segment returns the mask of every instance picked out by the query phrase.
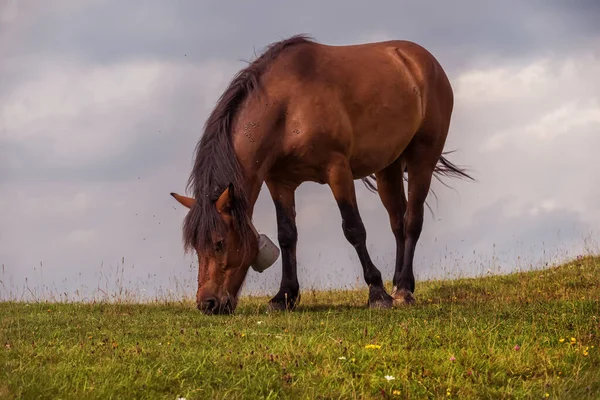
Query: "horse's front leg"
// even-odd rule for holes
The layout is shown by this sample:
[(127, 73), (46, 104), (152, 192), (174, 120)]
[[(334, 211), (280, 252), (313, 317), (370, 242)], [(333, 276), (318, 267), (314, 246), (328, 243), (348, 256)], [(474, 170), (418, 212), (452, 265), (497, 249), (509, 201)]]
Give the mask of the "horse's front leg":
[(298, 236), (295, 218), (295, 193), (296, 187), (272, 181), (266, 182), (275, 206), (278, 231), (278, 240), (281, 251), (282, 263), (282, 277), (279, 291), (269, 302), (271, 309), (278, 310), (293, 310), (300, 298), (299, 291), (299, 284), (297, 276), (297, 272), (296, 249)]

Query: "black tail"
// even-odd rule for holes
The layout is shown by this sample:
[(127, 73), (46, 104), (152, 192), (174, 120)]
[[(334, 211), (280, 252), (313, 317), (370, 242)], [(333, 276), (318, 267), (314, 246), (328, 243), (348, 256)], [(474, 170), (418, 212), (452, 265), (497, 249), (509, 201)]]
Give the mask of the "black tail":
[(434, 174), (438, 180), (443, 184), (448, 187), (439, 177), (441, 175), (448, 177), (462, 178), (474, 181), (476, 180), (468, 174), (465, 169), (457, 166), (444, 157), (444, 154), (450, 154), (454, 152), (454, 151), (443, 152), (434, 171)]
[(373, 174), (361, 179), (365, 185), (368, 190), (373, 193), (377, 193), (376, 180), (376, 178), (374, 174)]
[[(449, 187), (440, 177), (453, 177), (475, 181), (475, 179), (467, 173), (465, 169), (457, 166), (446, 158), (443, 156), (455, 152), (454, 151), (443, 152), (434, 170), (434, 175), (438, 181), (440, 181), (444, 186)], [(376, 180), (375, 174), (368, 176), (361, 179), (369, 191), (373, 193), (377, 193)], [(437, 203), (437, 196), (431, 188), (430, 191), (436, 199)], [(404, 180), (407, 181), (406, 169), (404, 172)], [(433, 213), (428, 203), (426, 201), (427, 208)]]

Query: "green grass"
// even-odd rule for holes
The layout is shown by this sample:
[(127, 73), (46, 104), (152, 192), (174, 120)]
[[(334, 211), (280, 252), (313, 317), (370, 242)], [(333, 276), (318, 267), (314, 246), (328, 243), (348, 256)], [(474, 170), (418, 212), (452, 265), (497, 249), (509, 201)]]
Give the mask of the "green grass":
[(600, 258), (588, 257), (541, 271), (472, 279), (418, 282), (416, 306), (390, 310), (366, 310), (367, 291), (304, 292), (301, 305), (294, 313), (266, 313), (266, 298), (244, 298), (234, 316), (204, 316), (189, 302), (142, 304), (27, 303), (6, 302), (0, 304), (0, 398), (109, 398), (224, 399), (247, 398), (412, 398), (562, 398), (577, 399), (600, 398)]

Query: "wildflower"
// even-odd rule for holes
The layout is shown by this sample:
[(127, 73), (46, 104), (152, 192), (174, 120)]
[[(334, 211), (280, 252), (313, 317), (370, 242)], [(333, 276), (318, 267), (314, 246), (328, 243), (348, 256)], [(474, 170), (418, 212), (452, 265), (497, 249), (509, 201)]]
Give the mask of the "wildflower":
[(561, 343), (562, 343), (566, 340), (564, 338), (560, 338), (559, 341)]
[(241, 333), (241, 337), (245, 337), (245, 333)]
[(457, 359), (453, 356), (452, 356), (448, 359), (451, 361), (455, 361)]
[(345, 356), (341, 356), (337, 358), (340, 360), (346, 360), (346, 357)]
[(395, 389), (395, 390), (392, 391), (392, 394), (398, 396), (401, 394), (400, 390)]
[(576, 343), (576, 339), (573, 337), (572, 336), (570, 340), (572, 344)]
[(546, 399), (547, 398), (549, 397), (549, 393), (546, 392), (545, 395)]
[(263, 323), (263, 321), (257, 321), (258, 326), (259, 325)]
[(520, 350), (520, 346), (519, 345), (515, 345), (514, 348), (515, 351), (519, 351)]
[(380, 349), (381, 347), (381, 345), (372, 344), (369, 344), (365, 345), (365, 348), (368, 349)]
[(395, 380), (395, 377), (390, 375), (386, 375), (384, 378), (388, 381)]
[(588, 354), (589, 347), (586, 346), (583, 352), (584, 357), (585, 356), (588, 356), (589, 352)]
[(451, 396), (451, 388), (447, 388), (446, 394), (448, 397)]

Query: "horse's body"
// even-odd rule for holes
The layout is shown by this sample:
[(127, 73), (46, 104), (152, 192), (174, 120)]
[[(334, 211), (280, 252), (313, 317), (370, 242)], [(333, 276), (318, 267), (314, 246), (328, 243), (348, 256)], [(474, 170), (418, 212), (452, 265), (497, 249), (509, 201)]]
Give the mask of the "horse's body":
[[(199, 144), (190, 181), (195, 201), (176, 195), (179, 201), (191, 207), (184, 225), (186, 248), (195, 248), (199, 255), (198, 306), (209, 313), (235, 308), (238, 292), (257, 249), (251, 219), (254, 206), (262, 184), (266, 183), (276, 207), (279, 243), (282, 251), (282, 278), (280, 291), (270, 302), (276, 308), (294, 307), (299, 294), (296, 266), (296, 233), (294, 192), (302, 182), (311, 181), (329, 185), (339, 207), (344, 234), (357, 251), (370, 292), (369, 303), (372, 307), (389, 307), (394, 302), (413, 302), (414, 281), (413, 264), (414, 250), (422, 228), (424, 204), (434, 172), (469, 177), (442, 156), (453, 108), (453, 92), (445, 73), (435, 58), (425, 49), (409, 41), (393, 41), (347, 46), (326, 46), (298, 36), (270, 45), (263, 55), (238, 74), (221, 98), (207, 122), (204, 135)], [(398, 248), (392, 297), (385, 291), (379, 270), (373, 265), (366, 248), (366, 233), (356, 203), (354, 179), (362, 179), (369, 185), (374, 173), (381, 200), (388, 212)], [(408, 202), (404, 193), (404, 171), (408, 171)]]

